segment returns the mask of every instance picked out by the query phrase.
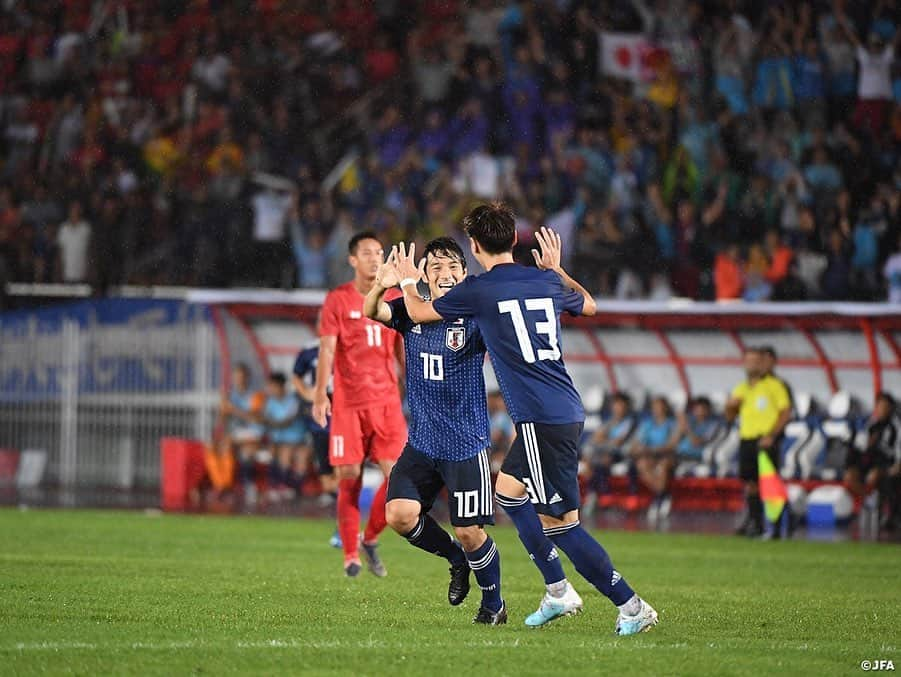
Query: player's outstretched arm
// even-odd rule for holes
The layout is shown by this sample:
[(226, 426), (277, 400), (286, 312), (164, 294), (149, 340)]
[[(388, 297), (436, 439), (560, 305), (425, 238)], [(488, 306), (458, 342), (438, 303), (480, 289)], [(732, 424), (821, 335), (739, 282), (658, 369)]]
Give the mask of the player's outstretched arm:
[(424, 277), (425, 258), (416, 265), (415, 258), (415, 243), (411, 243), (408, 252), (403, 242), (397, 246), (396, 267), (397, 273), (400, 278), (399, 283), (402, 290), (405, 306), (410, 319), (415, 323), (429, 323), (443, 320), (443, 318), (434, 308), (431, 302), (420, 297), (417, 290), (417, 282)]
[(540, 230), (535, 233), (541, 251), (532, 248), (533, 256), (539, 269), (546, 270), (552, 270), (559, 275), (564, 285), (580, 294), (584, 300), (582, 315), (587, 316), (595, 315), (597, 311), (597, 305), (592, 295), (580, 284), (571, 277), (562, 267), (561, 260), (562, 242), (560, 236), (556, 231), (543, 226)]
[(385, 262), (381, 265), (376, 275), (374, 284), (364, 299), (363, 312), (366, 317), (387, 324), (391, 322), (393, 314), (391, 308), (383, 299), (387, 290), (397, 285), (400, 281), (396, 268), (397, 248), (393, 247)]
[(318, 425), (325, 427), (327, 423), (327, 418), (331, 411), (331, 402), (327, 393), (327, 387), (332, 373), (338, 336), (321, 336), (313, 398), (312, 415)]

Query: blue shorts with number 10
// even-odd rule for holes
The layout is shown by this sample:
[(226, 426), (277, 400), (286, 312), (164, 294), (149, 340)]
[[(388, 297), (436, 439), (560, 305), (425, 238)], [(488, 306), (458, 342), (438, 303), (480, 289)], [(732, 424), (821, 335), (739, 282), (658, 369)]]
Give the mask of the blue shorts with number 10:
[(526, 486), (528, 494), (538, 513), (558, 517), (570, 511), (579, 509), (581, 503), (578, 479), (579, 444), (584, 423), (550, 424), (523, 422), (515, 424), (517, 435), (503, 463), (501, 471), (523, 482)]
[(415, 500), (421, 504), (423, 513), (430, 510), (443, 487), (447, 487), (451, 524), (455, 526), (494, 525), (493, 496), (489, 459), (485, 449), (469, 459), (454, 461), (431, 458), (408, 444), (392, 469), (387, 490), (386, 501), (397, 499)]

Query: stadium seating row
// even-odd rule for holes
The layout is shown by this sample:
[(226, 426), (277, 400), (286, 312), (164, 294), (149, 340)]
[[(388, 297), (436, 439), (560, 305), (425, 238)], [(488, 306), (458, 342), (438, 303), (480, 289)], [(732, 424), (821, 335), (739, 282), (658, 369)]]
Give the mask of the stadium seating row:
[[(865, 443), (864, 430), (868, 416), (853, 397), (844, 390), (832, 395), (825, 406), (809, 393), (797, 393), (794, 397), (794, 419), (787, 425), (781, 447), (781, 473), (784, 479), (835, 481), (841, 479), (849, 445), (861, 446)], [(718, 433), (705, 448), (701, 462), (689, 461), (680, 462), (675, 473), (677, 478), (727, 478), (736, 476), (739, 439), (737, 426), (723, 423)], [(586, 393), (584, 399), (587, 412), (585, 440), (609, 418), (609, 394), (598, 388)], [(648, 394), (643, 391), (629, 394), (635, 406), (635, 415), (641, 418), (648, 417)], [(676, 411), (684, 410), (689, 398), (682, 390), (668, 394), (667, 399)], [(717, 414), (722, 415), (728, 397), (726, 393), (712, 393), (709, 397)], [(611, 466), (612, 477), (623, 477), (628, 473), (629, 461), (622, 461)]]

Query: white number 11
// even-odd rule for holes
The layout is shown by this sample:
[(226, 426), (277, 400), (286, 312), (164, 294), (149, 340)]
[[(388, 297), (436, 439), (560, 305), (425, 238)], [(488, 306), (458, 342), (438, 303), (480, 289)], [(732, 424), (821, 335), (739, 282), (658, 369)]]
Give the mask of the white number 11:
[[(555, 318), (553, 302), (551, 298), (533, 298), (524, 300), (526, 310), (532, 311), (543, 310), (547, 320), (535, 322), (535, 331), (540, 334), (546, 334), (551, 350), (541, 348), (537, 349), (537, 360), (559, 360), (561, 356), (558, 344), (556, 318)], [(518, 300), (498, 301), (498, 309), (500, 313), (510, 313), (523, 359), (528, 363), (534, 363), (536, 359), (536, 352), (533, 348), (522, 309)]]

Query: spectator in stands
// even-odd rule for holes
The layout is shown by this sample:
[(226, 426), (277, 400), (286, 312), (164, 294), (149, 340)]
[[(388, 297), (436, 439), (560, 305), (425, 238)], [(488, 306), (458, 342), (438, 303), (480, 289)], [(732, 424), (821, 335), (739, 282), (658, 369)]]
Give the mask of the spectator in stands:
[(854, 122), (857, 128), (875, 137), (879, 136), (888, 118), (888, 112), (892, 97), (891, 68), (894, 57), (894, 49), (892, 45), (886, 45), (882, 36), (874, 31), (870, 32), (865, 47), (859, 39), (856, 32), (844, 15), (840, 13), (837, 17), (838, 24), (845, 33), (848, 39), (855, 47), (859, 67), (858, 88), (858, 100), (854, 115)]
[(294, 392), (287, 389), (285, 375), (279, 372), (272, 372), (268, 377), (266, 389), (266, 401), (260, 420), (265, 425), (271, 446), (272, 457), (269, 470), (268, 498), (272, 501), (292, 498), (300, 493), (311, 456), (311, 450), (307, 443), (307, 432), (301, 416), (300, 400)]
[(308, 197), (301, 212), (299, 195), (295, 191), (292, 195), (287, 217), (290, 236), (297, 269), (297, 283), (300, 288), (330, 288), (329, 269), (329, 262), (336, 254), (336, 243), (331, 226), (331, 203), (327, 196), (320, 198), (313, 196)]
[[(609, 483), (611, 465), (622, 460), (626, 457), (626, 449), (637, 427), (637, 419), (632, 410), (632, 401), (628, 394), (620, 391), (612, 396), (611, 416), (593, 435), (583, 450), (584, 467), (588, 477), (587, 485), (588, 489), (582, 507), (583, 512), (588, 515), (592, 514), (600, 501), (602, 507), (609, 507), (612, 499)], [(635, 496), (636, 487), (633, 480), (630, 495)]]
[(897, 304), (901, 303), (901, 235), (899, 235), (896, 247), (895, 253), (887, 259), (883, 269), (883, 273), (887, 283), (888, 289), (888, 300), (890, 303)]
[[(892, 512), (897, 513), (897, 502), (893, 492), (898, 487), (892, 487), (893, 482), (886, 483), (885, 480), (898, 464), (901, 445), (901, 430), (896, 415), (896, 404), (892, 395), (886, 392), (880, 392), (877, 397), (873, 412), (864, 430), (865, 442), (861, 450), (851, 443), (846, 461), (845, 485), (853, 495), (863, 500), (863, 506), (880, 514), (884, 499), (895, 500)], [(883, 521), (883, 526), (887, 526), (893, 521), (893, 517)], [(880, 489), (884, 490), (886, 496), (880, 497)]]
[(683, 463), (697, 464), (702, 462), (704, 451), (719, 434), (722, 428), (722, 422), (714, 416), (712, 404), (708, 398), (701, 396), (691, 400), (686, 412), (678, 412), (678, 429), (680, 437), (676, 449), (678, 463)]
[(229, 439), (236, 446), (238, 458), (238, 477), (243, 489), (245, 505), (252, 507), (257, 501), (256, 472), (256, 457), (265, 433), (265, 428), (259, 421), (265, 402), (265, 397), (262, 393), (251, 390), (249, 366), (240, 362), (231, 370), (232, 387), (228, 395), (220, 404), (220, 416), (226, 425)]
[(848, 300), (851, 295), (851, 244), (840, 230), (834, 228), (829, 235), (826, 254), (827, 260), (827, 265), (822, 277), (821, 284), (824, 296), (831, 300)]
[(784, 385), (773, 377), (767, 374), (764, 355), (759, 348), (748, 348), (744, 355), (746, 378), (733, 389), (726, 410), (726, 420), (731, 423), (738, 417), (740, 421), (739, 432), (741, 440), (739, 451), (739, 477), (744, 481), (747, 504), (746, 517), (735, 533), (751, 537), (761, 536), (764, 531), (763, 505), (758, 491), (758, 452), (766, 453), (778, 471), (780, 460), (776, 443), (791, 418), (791, 399)]
[(57, 278), (66, 283), (78, 283), (85, 282), (88, 277), (88, 255), (90, 251), (91, 225), (82, 217), (82, 204), (78, 201), (73, 201), (69, 207), (68, 218), (60, 225), (56, 238), (56, 244), (59, 250), (58, 260), (60, 269)]
[(679, 429), (670, 404), (665, 397), (657, 396), (651, 400), (651, 415), (640, 423), (629, 451), (631, 458), (634, 462), (639, 478), (652, 493), (653, 497), (648, 516), (650, 520), (667, 517), (671, 511), (672, 501), (668, 489), (675, 465), (676, 449), (680, 436)]
[[(856, 3), (853, 21), (870, 38), (854, 52), (855, 27), (828, 3), (785, 4), (730, 13), (715, 3), (614, 3), (507, 4), (483, 0), (476, 3), (377, 3), (378, 11), (352, 3), (308, 3), (301, 13), (290, 3), (250, 3), (246, 12), (233, 12), (229, 3), (128, 3), (113, 13), (102, 3), (18, 3), (0, 30), (0, 176), (24, 207), (5, 267), (13, 281), (49, 280), (59, 254), (52, 231), (65, 217), (61, 207), (79, 199), (91, 231), (100, 293), (122, 283), (287, 285), (293, 271), (302, 284), (319, 284), (308, 260), (291, 272), (285, 203), (257, 198), (261, 171), (285, 194), (296, 183), (302, 207), (352, 146), (362, 157), (328, 182), (337, 220), (324, 219), (323, 242), (351, 220), (423, 240), (436, 223), (434, 204), (443, 204), (442, 232), (472, 197), (511, 199), (524, 220), (564, 213), (577, 233), (608, 212), (622, 252), (645, 251), (649, 231), (665, 267), (652, 254), (637, 262), (618, 255), (606, 286), (626, 297), (677, 294), (693, 298), (714, 298), (712, 252), (760, 245), (766, 228), (782, 227), (809, 299), (836, 296), (821, 289), (822, 255), (833, 227), (855, 242), (851, 296), (873, 301), (882, 283), (871, 275), (873, 232), (853, 211), (874, 197), (897, 204), (901, 193), (896, 177), (901, 108), (890, 109), (895, 18), (882, 3)], [(639, 23), (652, 47), (642, 64), (649, 82), (617, 81), (599, 58), (599, 31), (635, 31)], [(895, 242), (876, 233), (877, 263), (882, 266)], [(776, 285), (774, 298), (800, 298), (799, 289), (787, 292)], [(860, 89), (853, 125), (844, 124), (855, 101), (855, 80)], [(809, 204), (814, 228), (802, 213)]]
[(289, 194), (268, 184), (256, 193), (252, 200), (254, 216), (254, 224), (253, 228), (255, 261), (256, 266), (266, 271), (264, 277), (268, 286), (277, 287), (281, 285), (281, 266), (285, 259), (286, 248), (285, 243), (287, 217), (291, 202), (291, 198)]
[(737, 244), (730, 244), (716, 256), (714, 268), (714, 282), (716, 293), (717, 301), (740, 299), (744, 288), (744, 277), (740, 260), (740, 251)]
[(749, 247), (747, 259), (744, 266), (744, 277), (745, 283), (742, 297), (745, 301), (754, 302), (768, 299), (772, 292), (772, 287), (766, 277), (769, 266), (769, 261), (762, 245), (754, 243)]
[(820, 46), (811, 33), (811, 6), (806, 3), (801, 6), (799, 19), (795, 28), (794, 49), (794, 74), (795, 92), (802, 120), (809, 123), (825, 120), (826, 85), (827, 67), (820, 51)]
[(768, 264), (765, 274), (765, 278), (772, 287), (772, 299), (777, 300), (786, 300), (798, 298), (799, 294), (797, 290), (798, 281), (792, 277), (792, 264), (795, 256), (792, 248), (785, 244), (778, 229), (770, 229), (766, 235), (764, 244), (768, 260)]

